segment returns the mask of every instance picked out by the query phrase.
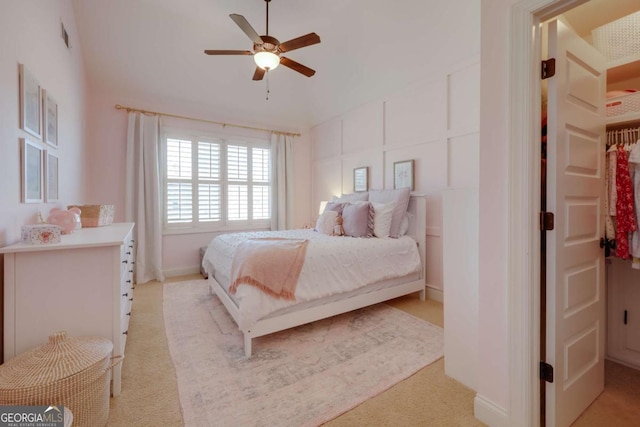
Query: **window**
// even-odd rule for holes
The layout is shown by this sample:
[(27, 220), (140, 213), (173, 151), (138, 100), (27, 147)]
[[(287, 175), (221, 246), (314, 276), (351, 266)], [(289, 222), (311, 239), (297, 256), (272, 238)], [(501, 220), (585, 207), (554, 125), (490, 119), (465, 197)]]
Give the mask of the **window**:
[(271, 162), (270, 149), (267, 141), (260, 142), (232, 140), (220, 138), (191, 137), (173, 135), (165, 137), (165, 229), (170, 231), (189, 229), (236, 229), (265, 227), (269, 225), (270, 216), (271, 178)]

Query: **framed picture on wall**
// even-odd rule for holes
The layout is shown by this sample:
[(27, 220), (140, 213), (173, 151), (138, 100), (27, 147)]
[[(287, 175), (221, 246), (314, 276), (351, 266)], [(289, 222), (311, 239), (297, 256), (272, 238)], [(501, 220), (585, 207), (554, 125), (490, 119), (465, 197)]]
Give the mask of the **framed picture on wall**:
[(43, 169), (43, 150), (39, 145), (25, 138), (21, 138), (21, 198), (23, 203), (43, 203), (43, 189), (42, 185), (43, 179), (42, 173)]
[(368, 167), (360, 167), (354, 169), (354, 192), (361, 192), (368, 191)]
[(58, 201), (59, 195), (59, 180), (58, 182), (59, 161), (58, 156), (50, 150), (46, 150), (45, 155), (44, 173), (45, 181), (45, 202), (54, 202)]
[(44, 134), (44, 141), (48, 144), (57, 147), (58, 145), (58, 106), (56, 102), (53, 98), (44, 88), (42, 91), (43, 104), (44, 124), (43, 128)]
[(40, 85), (38, 82), (23, 64), (19, 64), (20, 123), (21, 129), (38, 138), (42, 137), (41, 121), (42, 113), (42, 93)]
[(394, 189), (404, 188), (409, 187), (413, 192), (414, 188), (414, 160), (407, 160), (405, 161), (399, 161), (394, 163)]

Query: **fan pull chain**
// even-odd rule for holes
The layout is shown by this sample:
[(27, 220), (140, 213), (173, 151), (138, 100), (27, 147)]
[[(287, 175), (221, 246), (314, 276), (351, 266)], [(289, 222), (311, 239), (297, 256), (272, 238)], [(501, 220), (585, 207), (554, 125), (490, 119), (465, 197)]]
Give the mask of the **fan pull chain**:
[(270, 91), (269, 88), (269, 71), (267, 68), (266, 73), (266, 99), (268, 102), (269, 98)]

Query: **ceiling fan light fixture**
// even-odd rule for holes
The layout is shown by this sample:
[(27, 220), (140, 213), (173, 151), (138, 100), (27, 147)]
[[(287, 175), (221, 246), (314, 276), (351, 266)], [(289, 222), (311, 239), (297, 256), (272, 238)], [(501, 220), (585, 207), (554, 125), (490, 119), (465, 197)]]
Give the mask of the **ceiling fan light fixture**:
[(265, 70), (271, 70), (276, 69), (280, 62), (280, 57), (272, 52), (266, 51), (261, 51), (254, 54), (254, 60), (257, 66)]

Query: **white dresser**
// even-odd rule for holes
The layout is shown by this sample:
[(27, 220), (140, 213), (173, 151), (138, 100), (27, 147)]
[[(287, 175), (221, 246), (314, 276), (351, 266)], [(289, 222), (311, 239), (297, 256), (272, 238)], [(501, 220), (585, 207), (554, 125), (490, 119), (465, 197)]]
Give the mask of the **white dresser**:
[[(134, 258), (133, 223), (117, 223), (108, 226), (93, 228), (84, 228), (63, 236), (61, 244), (35, 245), (19, 243), (0, 249), (4, 256), (4, 361), (8, 360), (21, 353), (46, 343), (49, 336), (55, 332), (64, 330), (71, 336), (101, 336), (113, 342), (113, 356), (123, 356), (126, 342), (133, 294)], [(113, 369), (112, 382), (112, 392), (115, 397), (121, 393), (121, 363)]]

